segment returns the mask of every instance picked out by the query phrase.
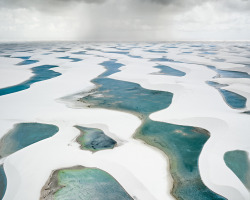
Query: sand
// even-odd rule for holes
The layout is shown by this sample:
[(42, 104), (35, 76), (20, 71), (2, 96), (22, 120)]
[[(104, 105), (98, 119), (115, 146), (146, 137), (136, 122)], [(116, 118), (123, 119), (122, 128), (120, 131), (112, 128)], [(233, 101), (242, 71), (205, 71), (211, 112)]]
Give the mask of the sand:
[[(12, 62), (2, 70), (8, 73), (10, 67), (15, 77), (13, 81), (0, 80), (3, 87), (19, 83), (27, 79), (32, 75), (29, 69), (33, 66), (37, 66), (45, 64), (60, 65), (53, 70), (63, 73), (59, 77), (33, 84), (30, 89), (0, 97), (0, 132), (1, 136), (13, 127), (15, 123), (28, 122), (50, 123), (59, 127), (59, 132), (51, 138), (41, 141), (15, 153), (0, 162), (4, 162), (4, 167), (8, 181), (7, 189), (4, 200), (24, 199), (29, 200), (39, 199), (41, 190), (53, 170), (78, 165), (89, 167), (97, 167), (111, 174), (124, 188), (130, 195), (142, 200), (157, 200), (174, 199), (170, 194), (172, 186), (171, 176), (168, 170), (169, 165), (165, 157), (160, 151), (132, 138), (133, 134), (140, 124), (140, 119), (131, 114), (103, 109), (72, 108), (72, 105), (65, 105), (60, 98), (75, 93), (87, 91), (95, 86), (89, 81), (105, 71), (104, 67), (98, 65), (102, 62), (112, 58), (125, 65), (120, 68), (121, 72), (111, 75), (111, 78), (139, 83), (143, 88), (167, 91), (174, 93), (173, 103), (168, 108), (152, 114), (151, 119), (175, 124), (201, 127), (206, 129), (211, 133), (211, 137), (205, 145), (199, 160), (199, 166), (202, 180), (209, 188), (231, 200), (246, 200), (250, 198), (249, 193), (242, 183), (225, 164), (223, 160), (224, 153), (231, 150), (239, 149), (249, 151), (249, 124), (250, 116), (240, 113), (246, 109), (240, 110), (232, 109), (227, 105), (218, 91), (205, 83), (217, 74), (214, 71), (205, 67), (203, 63), (215, 64), (209, 57), (203, 58), (197, 54), (183, 56), (178, 49), (173, 49), (167, 54), (169, 58), (188, 62), (194, 64), (166, 62), (160, 63), (185, 72), (187, 76), (177, 77), (151, 74), (160, 70), (153, 67), (160, 62), (151, 62), (150, 59), (161, 57), (161, 54), (142, 51), (148, 49), (142, 44), (131, 51), (132, 55), (142, 56), (143, 58), (133, 58), (123, 54), (107, 53), (94, 50), (87, 52), (91, 55), (72, 55), (72, 57), (80, 58), (85, 60), (73, 63), (68, 60), (57, 59), (56, 57), (67, 56), (67, 53), (60, 52), (42, 56), (38, 49), (32, 58), (41, 61), (31, 66), (23, 67), (23, 73), (19, 73), (17, 67), (13, 64), (18, 63), (21, 59), (3, 62)], [(80, 132), (72, 126), (77, 125), (85, 126), (102, 129), (107, 135), (117, 140), (119, 146), (111, 150), (106, 150), (94, 153), (81, 150), (75, 140)], [(227, 79), (228, 90), (237, 92), (249, 99), (247, 81), (239, 79)], [(240, 68), (244, 65), (235, 63), (231, 60), (230, 68)], [(224, 68), (229, 65), (216, 62), (216, 66)], [(221, 57), (228, 58), (227, 54), (224, 50)], [(99, 48), (104, 49), (107, 45), (102, 43)], [(162, 45), (156, 44), (153, 49), (158, 49)], [(104, 51), (115, 50), (110, 47)], [(216, 79), (217, 83), (224, 79)], [(70, 52), (77, 52), (76, 48)], [(250, 107), (247, 100), (247, 109)], [(246, 58), (241, 60), (246, 63)]]

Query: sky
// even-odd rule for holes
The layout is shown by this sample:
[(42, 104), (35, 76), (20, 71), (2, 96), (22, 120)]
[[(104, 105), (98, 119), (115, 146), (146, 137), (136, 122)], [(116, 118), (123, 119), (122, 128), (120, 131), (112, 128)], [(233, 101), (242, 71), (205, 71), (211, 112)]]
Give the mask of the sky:
[(0, 41), (37, 41), (60, 40), (101, 41), (170, 41), (193, 40), (203, 40), (207, 41), (220, 40), (224, 41), (231, 40), (250, 40), (250, 0), (0, 0)]

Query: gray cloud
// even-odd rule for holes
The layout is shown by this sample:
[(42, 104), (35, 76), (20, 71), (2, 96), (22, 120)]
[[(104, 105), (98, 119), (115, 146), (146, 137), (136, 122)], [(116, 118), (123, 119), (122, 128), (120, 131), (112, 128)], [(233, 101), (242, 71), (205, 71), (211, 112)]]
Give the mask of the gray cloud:
[[(249, 33), (250, 12), (250, 0), (0, 0), (0, 6), (1, 12), (6, 14), (2, 18), (2, 28), (6, 29), (4, 34), (2, 30), (2, 35), (15, 35), (14, 28), (16, 32), (23, 32), (23, 35), (36, 35), (45, 30), (49, 38), (54, 38), (58, 33), (63, 39), (63, 33), (69, 38), (86, 40), (166, 40), (185, 37), (189, 34), (190, 38), (195, 38), (207, 36), (208, 38), (211, 30), (217, 30), (222, 27), (226, 30), (229, 29), (236, 33), (240, 28), (244, 34)], [(0, 20), (0, 37), (1, 35), (1, 18)], [(24, 8), (23, 11), (18, 11), (18, 8)], [(20, 12), (22, 17), (18, 17)]]
[[(142, 5), (142, 7), (137, 7), (139, 10), (145, 8), (145, 6), (159, 5), (160, 6), (169, 7), (172, 9), (171, 12), (176, 12), (190, 9), (193, 7), (201, 5), (210, 2), (218, 5), (218, 7), (234, 11), (250, 11), (250, 0), (219, 0), (221, 1), (215, 0), (136, 0), (132, 1), (128, 0), (127, 2), (122, 0), (116, 0), (116, 2), (125, 6), (129, 6), (132, 10), (134, 5)], [(112, 0), (0, 0), (0, 4), (1, 8), (7, 7), (8, 8), (31, 8), (40, 10), (44, 11), (49, 10), (55, 10), (72, 5), (77, 5), (78, 3), (93, 4), (102, 4), (112, 2)]]
[(40, 10), (41, 9), (43, 11), (50, 10), (55, 9), (53, 10), (59, 9), (63, 7), (66, 7), (72, 4), (82, 3), (93, 4), (100, 4), (105, 2), (107, 0), (0, 0), (0, 4), (1, 8), (31, 8)]

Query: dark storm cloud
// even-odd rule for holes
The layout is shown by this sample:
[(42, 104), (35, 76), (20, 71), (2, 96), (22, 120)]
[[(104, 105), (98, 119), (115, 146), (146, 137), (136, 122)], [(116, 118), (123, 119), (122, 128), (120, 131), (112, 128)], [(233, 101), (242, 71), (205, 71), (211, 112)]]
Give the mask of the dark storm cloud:
[[(133, 6), (142, 5), (144, 9), (146, 5), (149, 7), (153, 5), (157, 5), (167, 7), (171, 7), (172, 11), (178, 11), (187, 10), (195, 6), (198, 6), (209, 2), (214, 3), (225, 10), (242, 11), (250, 11), (250, 1), (248, 0), (191, 0), (132, 0), (134, 1), (126, 0), (128, 1), (120, 0), (116, 0), (116, 4), (117, 3), (133, 8)], [(70, 5), (74, 5), (78, 3), (95, 4), (103, 4), (113, 2), (115, 2), (111, 0), (0, 0), (0, 7), (2, 8), (6, 7), (11, 8), (31, 8), (43, 10), (59, 9), (63, 7), (66, 7)]]
[(224, 10), (237, 12), (246, 11), (250, 12), (250, 0), (143, 0), (146, 1), (153, 3), (169, 6), (170, 5), (174, 6), (177, 10), (188, 9), (192, 8), (192, 7), (207, 3), (212, 3), (218, 6), (219, 8)]
[[(43, 32), (47, 33), (47, 38), (53, 38), (57, 39), (57, 35), (64, 37), (83, 40), (136, 40), (168, 40), (169, 38), (192, 39), (201, 38), (203, 34), (209, 39), (217, 39), (217, 37), (208, 36), (210, 32), (216, 32), (215, 36), (219, 34), (219, 30), (230, 30), (235, 37), (240, 34), (238, 30), (242, 30), (244, 38), (249, 38), (250, 22), (250, 0), (0, 0), (0, 38), (8, 38), (12, 34), (14, 39), (22, 33), (26, 38), (32, 37), (45, 39)], [(220, 38), (224, 38), (224, 32), (222, 33)], [(190, 37), (185, 36), (190, 34)]]

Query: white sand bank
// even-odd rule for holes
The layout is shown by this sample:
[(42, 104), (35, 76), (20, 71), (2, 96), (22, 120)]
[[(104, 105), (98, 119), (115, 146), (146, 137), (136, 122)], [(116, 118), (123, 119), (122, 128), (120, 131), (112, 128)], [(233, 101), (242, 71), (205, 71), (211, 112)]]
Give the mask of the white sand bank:
[[(41, 188), (49, 177), (51, 171), (60, 168), (69, 167), (75, 165), (82, 165), (88, 167), (98, 167), (108, 172), (116, 178), (128, 192), (131, 195), (143, 200), (162, 199), (172, 199), (167, 188), (171, 188), (171, 183), (169, 175), (167, 171), (167, 163), (163, 155), (156, 150), (132, 139), (132, 135), (137, 127), (140, 125), (140, 120), (136, 117), (130, 114), (102, 109), (75, 109), (69, 108), (55, 100), (63, 96), (75, 93), (83, 90), (87, 90), (94, 85), (89, 81), (103, 72), (105, 68), (96, 65), (108, 59), (91, 56), (86, 56), (84, 62), (71, 63), (70, 61), (65, 61), (58, 60), (61, 67), (54, 69), (62, 74), (61, 76), (41, 82), (33, 84), (30, 89), (4, 96), (0, 98), (1, 111), (0, 120), (2, 126), (0, 131), (3, 136), (15, 123), (30, 122), (50, 123), (58, 126), (60, 130), (58, 134), (50, 138), (32, 145), (11, 155), (5, 159), (4, 166), (8, 181), (7, 189), (4, 200), (11, 200), (20, 199), (33, 200), (39, 198)], [(112, 150), (108, 150), (92, 154), (87, 151), (80, 150), (78, 145), (72, 141), (79, 135), (79, 131), (72, 126), (77, 125), (101, 124), (100, 128), (105, 126), (108, 130), (107, 134), (115, 137), (122, 141), (120, 146)], [(51, 58), (49, 63), (56, 64), (56, 59)], [(49, 62), (41, 60), (39, 64), (45, 64)]]
[[(62, 76), (34, 84), (27, 90), (0, 97), (0, 132), (1, 136), (11, 129), (14, 124), (24, 122), (32, 122), (49, 123), (57, 125), (60, 130), (55, 136), (30, 146), (13, 154), (4, 160), (4, 166), (8, 180), (8, 186), (4, 200), (33, 200), (39, 198), (41, 188), (49, 177), (52, 170), (78, 165), (101, 168), (114, 176), (131, 195), (143, 200), (160, 200), (173, 199), (169, 193), (172, 186), (167, 160), (160, 151), (132, 139), (132, 135), (140, 123), (139, 119), (130, 114), (102, 109), (75, 109), (65, 106), (59, 98), (82, 91), (90, 90), (94, 85), (89, 81), (103, 72), (104, 68), (97, 64), (112, 58), (125, 65), (120, 68), (121, 72), (111, 75), (111, 78), (139, 83), (143, 88), (167, 91), (174, 93), (173, 101), (170, 107), (151, 115), (151, 119), (165, 122), (183, 125), (198, 126), (206, 129), (211, 133), (211, 137), (205, 145), (199, 160), (199, 166), (202, 179), (209, 188), (231, 200), (246, 200), (250, 199), (249, 193), (233, 172), (228, 169), (223, 160), (223, 156), (226, 151), (241, 149), (250, 152), (249, 141), (249, 125), (250, 115), (241, 114), (242, 111), (232, 109), (226, 104), (221, 95), (215, 88), (209, 86), (205, 83), (217, 74), (201, 64), (213, 65), (221, 69), (241, 69), (245, 65), (226, 62), (216, 62), (212, 60), (215, 56), (208, 56), (200, 57), (198, 51), (191, 56), (182, 54), (185, 49), (169, 49), (167, 53), (160, 53), (148, 52), (147, 50), (156, 50), (169, 44), (161, 45), (157, 44), (151, 48), (140, 45), (130, 51), (131, 55), (142, 56), (143, 58), (132, 58), (124, 54), (108, 53), (97, 50), (106, 48), (105, 51), (115, 51), (111, 44), (102, 44), (87, 52), (94, 55), (73, 55), (68, 52), (55, 52), (51, 55), (41, 55), (38, 50), (32, 59), (39, 59), (39, 65), (47, 64), (60, 66), (52, 70), (62, 73)], [(80, 132), (73, 125), (84, 125), (103, 129), (107, 135), (117, 140), (119, 145), (115, 149), (102, 151), (93, 154), (87, 151), (80, 150), (78, 144), (73, 142)], [(151, 74), (160, 70), (153, 67), (159, 64), (164, 64), (187, 73), (185, 77), (177, 77)], [(228, 89), (249, 98), (247, 82), (239, 79), (230, 79)], [(190, 64), (167, 62), (149, 62), (153, 58), (160, 58), (164, 55), (171, 59), (200, 64)], [(84, 59), (83, 61), (77, 62), (56, 58), (66, 56)], [(31, 76), (20, 75), (20, 80)], [(70, 52), (75, 52), (81, 48), (70, 49)], [(186, 44), (180, 47), (186, 48), (190, 45)], [(91, 47), (92, 43), (85, 46)], [(215, 80), (219, 83), (222, 79)], [(11, 65), (15, 65), (13, 59)]]
[[(173, 78), (149, 75), (150, 65), (142, 61), (140, 67), (138, 63), (124, 66), (122, 71), (111, 76), (113, 78), (137, 82), (146, 88), (159, 90), (170, 91), (174, 93), (173, 103), (166, 109), (150, 115), (153, 120), (183, 125), (198, 126), (206, 129), (211, 133), (211, 137), (205, 145), (200, 158), (200, 166), (201, 176), (205, 184), (211, 189), (229, 199), (249, 199), (250, 197), (248, 192), (244, 186), (236, 176), (228, 169), (223, 160), (223, 156), (226, 151), (238, 149), (243, 149), (249, 152), (249, 124), (250, 116), (239, 114), (238, 110), (233, 110), (226, 104), (218, 91), (212, 87), (208, 86), (205, 81), (210, 80), (215, 74), (215, 72), (205, 67), (198, 65), (180, 64), (191, 71), (186, 76)], [(155, 70), (151, 68), (151, 73)], [(133, 74), (133, 76), (128, 76), (128, 74)]]

